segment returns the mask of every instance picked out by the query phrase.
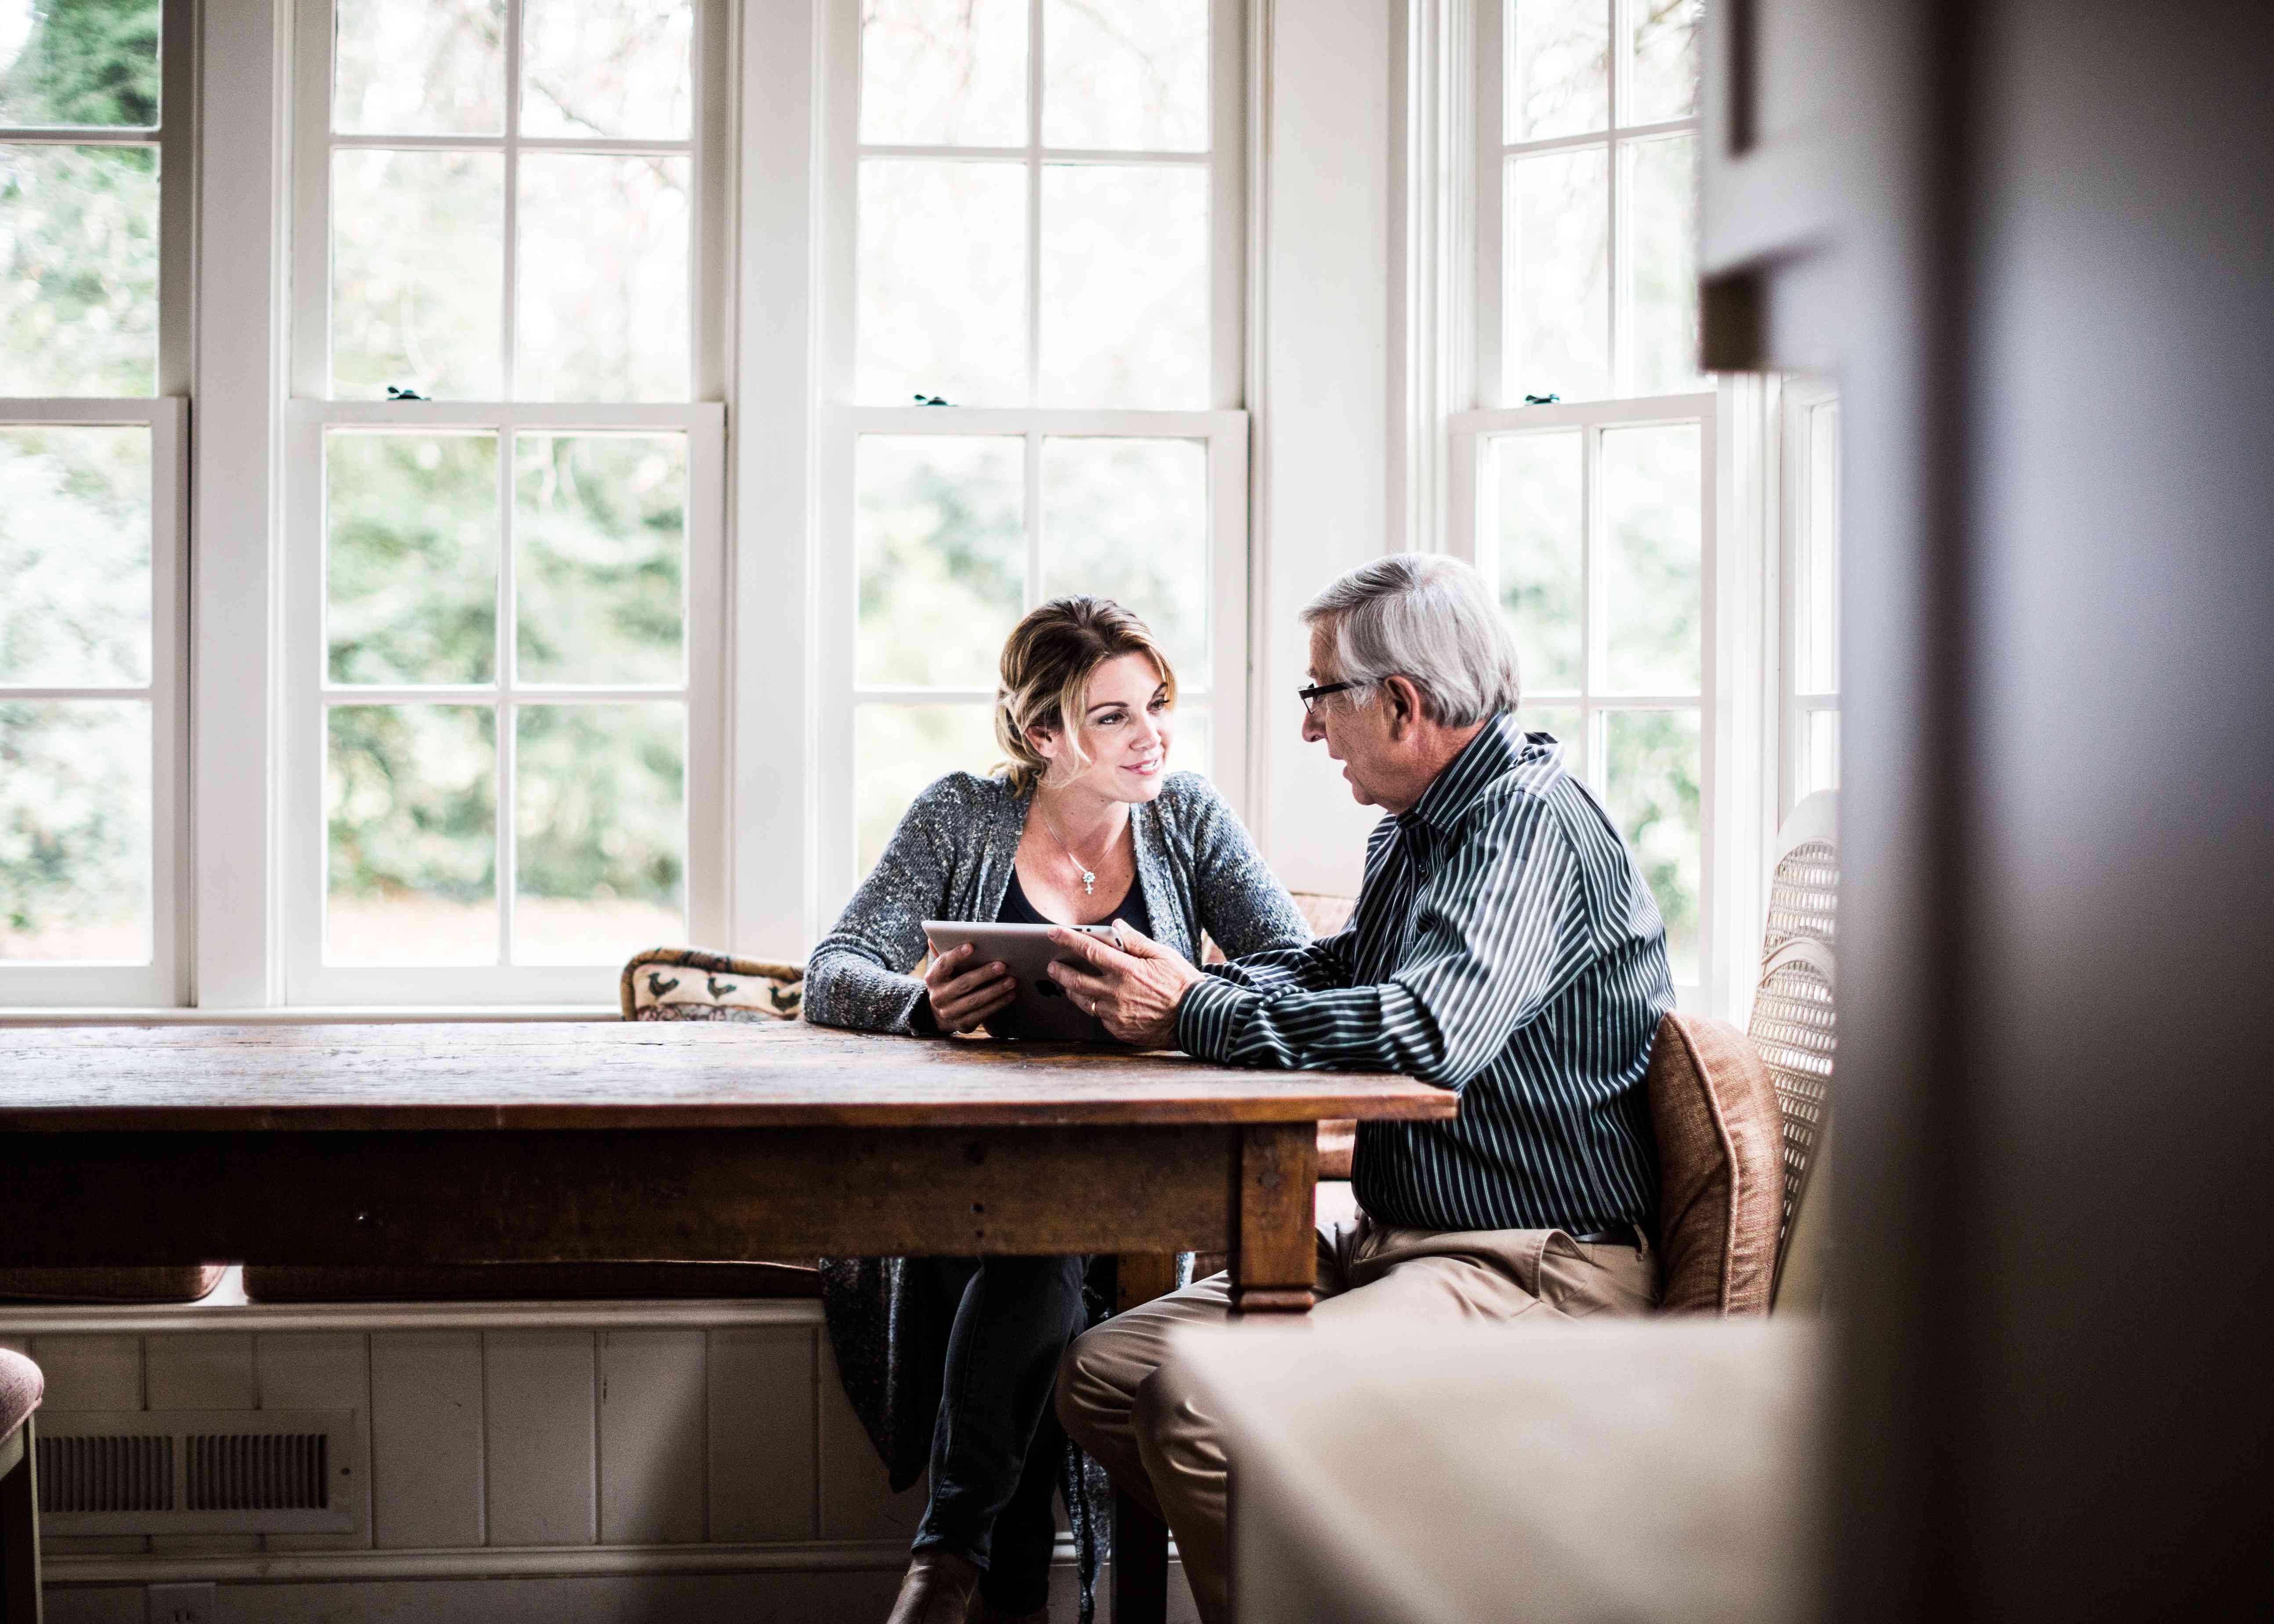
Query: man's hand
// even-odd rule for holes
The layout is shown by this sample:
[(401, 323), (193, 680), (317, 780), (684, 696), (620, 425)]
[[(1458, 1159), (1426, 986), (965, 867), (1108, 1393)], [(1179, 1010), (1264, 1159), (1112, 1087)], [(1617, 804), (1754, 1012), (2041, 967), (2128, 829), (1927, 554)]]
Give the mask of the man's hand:
[(1201, 971), (1175, 953), (1117, 920), (1114, 926), (1120, 949), (1081, 932), (1058, 928), (1049, 934), (1053, 944), (1067, 951), (1077, 962), (1053, 960), (1047, 971), (1080, 1008), (1100, 1018), (1114, 1038), (1149, 1049), (1174, 1047), (1176, 1012), (1188, 988), (1203, 978)]

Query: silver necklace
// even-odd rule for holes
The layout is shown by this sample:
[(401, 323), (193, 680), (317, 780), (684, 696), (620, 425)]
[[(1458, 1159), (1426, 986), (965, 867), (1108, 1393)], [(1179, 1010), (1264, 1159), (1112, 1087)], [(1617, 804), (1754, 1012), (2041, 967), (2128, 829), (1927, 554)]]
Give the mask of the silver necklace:
[(1075, 855), (1055, 827), (1054, 822), (1046, 811), (1042, 814), (1046, 829), (1069, 861), (1080, 875), (1086, 895), (1093, 895), (1097, 874)]

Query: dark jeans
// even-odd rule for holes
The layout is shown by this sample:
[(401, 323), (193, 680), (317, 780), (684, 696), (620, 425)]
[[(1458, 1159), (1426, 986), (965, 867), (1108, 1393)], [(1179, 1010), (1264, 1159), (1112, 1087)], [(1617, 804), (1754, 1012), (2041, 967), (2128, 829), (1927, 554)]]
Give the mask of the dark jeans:
[(1043, 1607), (1056, 1529), (1052, 1506), (1065, 1442), (1050, 1400), (1060, 1356), (1085, 1324), (1081, 1289), (1085, 1259), (1079, 1257), (996, 1257), (929, 1260), (933, 1287), (955, 1308), (930, 1457), (929, 1504), (913, 1548), (943, 1547), (983, 1568), (982, 1592), (999, 1608), (1015, 1613)]

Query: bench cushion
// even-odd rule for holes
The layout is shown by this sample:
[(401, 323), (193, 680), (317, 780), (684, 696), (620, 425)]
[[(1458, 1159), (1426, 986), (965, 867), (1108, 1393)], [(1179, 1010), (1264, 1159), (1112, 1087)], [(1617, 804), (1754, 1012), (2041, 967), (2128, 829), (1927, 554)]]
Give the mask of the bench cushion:
[(43, 1397), (44, 1380), (39, 1366), (29, 1358), (11, 1350), (0, 1350), (0, 1440), (13, 1434), (38, 1406)]
[(84, 1304), (188, 1303), (202, 1299), (215, 1289), (226, 1272), (224, 1265), (83, 1267), (0, 1267), (0, 1299)]
[(819, 1296), (818, 1273), (809, 1264), (784, 1260), (741, 1263), (647, 1261), (543, 1264), (286, 1266), (247, 1264), (243, 1273), (247, 1299), (262, 1302), (386, 1302), (812, 1297)]
[(1781, 1114), (1772, 1076), (1748, 1038), (1728, 1022), (1671, 1012), (1660, 1022), (1645, 1083), (1660, 1163), (1661, 1307), (1668, 1311), (1732, 1314), (1766, 1313), (1771, 1300), (1783, 1200)]

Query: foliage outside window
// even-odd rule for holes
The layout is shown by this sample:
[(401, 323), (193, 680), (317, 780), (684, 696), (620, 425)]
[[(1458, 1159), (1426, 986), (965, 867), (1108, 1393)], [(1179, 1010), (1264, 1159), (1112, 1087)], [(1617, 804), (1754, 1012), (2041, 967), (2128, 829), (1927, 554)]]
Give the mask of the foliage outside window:
[(159, 812), (169, 805), (176, 705), (172, 530), (179, 443), (173, 402), (158, 401), (163, 333), (187, 301), (161, 288), (161, 217), (185, 197), (179, 173), (166, 185), (161, 167), (184, 148), (166, 124), (161, 0), (0, 0), (0, 965), (74, 978), (31, 983), (13, 973), (5, 995), (95, 1001), (166, 996), (171, 906), (160, 876), (172, 853)]

